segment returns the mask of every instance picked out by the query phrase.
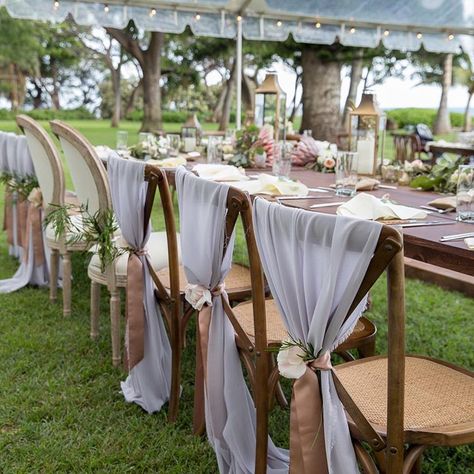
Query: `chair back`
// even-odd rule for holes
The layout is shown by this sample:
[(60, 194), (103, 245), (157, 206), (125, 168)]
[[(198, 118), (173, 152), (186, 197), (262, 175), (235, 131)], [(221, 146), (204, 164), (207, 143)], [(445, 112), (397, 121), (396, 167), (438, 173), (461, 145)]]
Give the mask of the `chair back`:
[[(340, 328), (353, 326), (353, 320), (348, 321), (357, 308), (361, 310), (360, 304), (383, 272), (387, 270), (389, 330), (388, 361), (388, 437), (386, 443), (379, 435), (353, 403), (337, 377), (337, 370), (332, 374), (339, 397), (347, 411), (371, 446), (378, 451), (386, 446), (397, 449), (395, 458), (403, 459), (403, 412), (404, 390), (404, 277), (402, 236), (392, 227), (382, 226), (374, 251), (367, 268), (344, 318)], [(326, 282), (334, 273), (328, 274), (324, 261), (331, 266), (346, 264), (343, 258), (339, 263), (332, 252), (331, 243), (327, 241), (328, 234), (319, 234), (317, 226), (303, 227), (305, 233), (281, 225), (272, 227), (271, 239), (262, 237), (266, 227), (259, 223), (257, 238), (260, 246), (264, 245), (261, 255), (267, 269), (273, 273), (283, 271), (282, 267), (288, 262), (284, 259), (273, 267), (269, 265), (269, 259), (275, 256), (269, 248), (282, 249), (283, 245), (278, 245), (278, 240), (282, 239), (289, 255), (296, 255), (308, 258), (304, 250), (306, 245), (313, 247), (319, 241), (319, 252), (327, 253), (326, 257), (321, 256), (319, 263), (322, 267), (318, 273)], [(274, 298), (281, 298), (283, 302), (288, 302), (286, 310), (295, 311), (294, 302), (305, 304), (296, 297), (292, 297), (292, 288), (282, 288), (278, 275), (266, 274), (273, 292), (277, 288), (285, 294), (274, 294)], [(254, 312), (256, 351), (261, 352), (266, 349), (266, 328), (259, 319), (264, 319), (261, 312)], [(347, 255), (360, 252), (364, 244), (360, 233), (352, 234), (358, 240), (348, 241), (346, 248)], [(286, 208), (285, 212), (294, 214), (291, 221), (298, 225), (303, 217), (297, 213), (308, 213), (305, 217), (312, 216), (317, 222), (317, 215), (300, 209)], [(268, 220), (283, 223), (291, 220), (279, 220), (280, 204), (268, 204), (276, 207), (264, 215)], [(306, 265), (314, 269), (318, 262), (305, 262), (301, 265), (283, 269), (291, 276), (296, 272), (303, 272)], [(325, 225), (336, 227), (338, 216), (324, 215)], [(329, 319), (327, 326), (324, 319), (321, 331), (328, 331), (334, 320)], [(305, 321), (295, 318), (297, 327), (304, 327)], [(306, 302), (309, 307), (309, 315), (313, 316), (313, 309), (309, 298)], [(332, 292), (332, 286), (319, 285), (318, 287)], [(352, 276), (350, 272), (340, 277), (345, 278)], [(301, 334), (292, 334), (293, 337), (301, 338)], [(322, 326), (310, 324), (311, 328)], [(272, 277), (277, 281), (272, 283)], [(294, 280), (299, 281), (295, 275)]]
[(15, 119), (18, 125), (25, 135), (35, 171), (43, 196), (43, 206), (46, 210), (50, 204), (57, 205), (62, 205), (64, 202), (65, 188), (65, 179), (61, 161), (57, 149), (49, 135), (40, 124), (31, 118), (25, 115), (20, 115)]
[(97, 211), (111, 208), (111, 201), (108, 182), (105, 168), (98, 157), (94, 148), (86, 138), (76, 130), (67, 124), (58, 120), (50, 121), (51, 128), (53, 132), (58, 138), (61, 144), (71, 175), (78, 198), (81, 205), (87, 206), (90, 214), (94, 215)]

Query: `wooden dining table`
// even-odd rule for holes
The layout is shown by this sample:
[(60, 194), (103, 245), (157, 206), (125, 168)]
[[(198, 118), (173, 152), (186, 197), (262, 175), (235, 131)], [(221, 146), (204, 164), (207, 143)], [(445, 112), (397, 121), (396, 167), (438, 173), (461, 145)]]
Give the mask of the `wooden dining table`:
[[(474, 251), (468, 250), (467, 246), (463, 240), (440, 242), (440, 237), (447, 235), (474, 232), (474, 224), (463, 223), (456, 221), (456, 212), (441, 214), (434, 212), (428, 215), (427, 220), (449, 222), (448, 225), (412, 227), (403, 228), (405, 256), (419, 261), (424, 262), (468, 275), (474, 276)], [(428, 204), (432, 200), (441, 196), (434, 193), (416, 190), (405, 186), (398, 186), (397, 189), (379, 189), (372, 191), (364, 191), (377, 197), (389, 194), (391, 200), (403, 205), (415, 207)], [(309, 196), (318, 196), (318, 199), (309, 199), (305, 198), (279, 201), (284, 205), (311, 210), (310, 205), (328, 203), (329, 207), (318, 207), (315, 212), (335, 214), (338, 206), (330, 206), (331, 203), (344, 201), (350, 199), (336, 196), (335, 192), (330, 191), (326, 193), (309, 192)], [(310, 188), (329, 187), (335, 183), (335, 174), (316, 172), (304, 169), (293, 168), (291, 178), (299, 180)], [(249, 170), (248, 174), (252, 174)]]
[(474, 156), (474, 147), (469, 145), (460, 143), (442, 142), (435, 142), (428, 142), (427, 147), (428, 151), (435, 154), (447, 153), (451, 153), (463, 156), (468, 157)]

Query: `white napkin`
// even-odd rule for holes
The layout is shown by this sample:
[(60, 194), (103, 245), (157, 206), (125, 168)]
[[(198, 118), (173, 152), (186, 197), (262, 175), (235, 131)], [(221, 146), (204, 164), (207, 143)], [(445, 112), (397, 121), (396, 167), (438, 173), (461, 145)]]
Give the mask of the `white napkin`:
[(171, 157), (159, 160), (153, 159), (148, 160), (147, 163), (153, 165), (164, 168), (176, 168), (181, 165), (186, 165), (187, 161), (186, 162), (186, 158), (178, 156), (179, 157)]
[(232, 186), (236, 187), (251, 194), (265, 194), (277, 196), (282, 195), (288, 196), (292, 195), (305, 196), (308, 194), (308, 189), (305, 185), (298, 181), (294, 181), (283, 179), (263, 173), (258, 175), (258, 179), (245, 182), (236, 183), (232, 183)]
[(216, 181), (243, 181), (249, 179), (245, 174), (245, 170), (231, 165), (217, 164), (197, 164), (193, 169), (199, 176), (205, 179)]
[(107, 146), (106, 146), (98, 145), (100, 146), (95, 146), (95, 150), (100, 160), (106, 163), (111, 155), (115, 157), (117, 157), (118, 156), (116, 152), (111, 148)]
[(337, 210), (338, 215), (348, 216), (371, 220), (388, 219), (424, 219), (428, 216), (426, 212), (415, 208), (394, 204), (387, 202), (365, 193), (360, 193), (350, 200), (340, 206)]

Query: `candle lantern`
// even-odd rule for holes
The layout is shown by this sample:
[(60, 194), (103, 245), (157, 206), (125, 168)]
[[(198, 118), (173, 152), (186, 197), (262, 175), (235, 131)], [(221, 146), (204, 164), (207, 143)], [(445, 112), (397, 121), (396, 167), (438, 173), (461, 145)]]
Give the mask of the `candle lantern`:
[(350, 113), (349, 147), (351, 151), (358, 152), (358, 173), (364, 175), (375, 175), (383, 161), (386, 121), (386, 116), (379, 108), (374, 94), (363, 94), (359, 106)]
[(260, 127), (268, 124), (272, 126), (274, 130), (274, 137), (276, 140), (285, 138), (286, 120), (286, 96), (279, 85), (276, 73), (270, 71), (266, 76), (262, 84), (255, 90), (255, 124)]
[(188, 152), (195, 151), (198, 144), (200, 144), (201, 135), (202, 131), (201, 126), (195, 114), (189, 116), (187, 120), (181, 129), (181, 133), (183, 145), (183, 151)]

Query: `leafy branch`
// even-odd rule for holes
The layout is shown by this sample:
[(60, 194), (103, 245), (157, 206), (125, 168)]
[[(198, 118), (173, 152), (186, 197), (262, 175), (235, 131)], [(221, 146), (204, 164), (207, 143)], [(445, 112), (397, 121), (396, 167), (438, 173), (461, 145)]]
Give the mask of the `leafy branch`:
[(54, 229), (56, 240), (67, 235), (66, 244), (72, 245), (80, 242), (85, 244), (86, 248), (96, 245), (102, 272), (119, 257), (128, 251), (128, 249), (117, 247), (114, 236), (119, 227), (112, 209), (99, 210), (92, 214), (89, 211), (87, 205), (81, 205), (79, 212), (81, 219), (76, 221), (72, 219), (70, 211), (76, 207), (70, 204), (56, 205), (50, 204), (53, 208), (44, 219), (44, 226), (51, 225)]
[(289, 339), (283, 340), (281, 346), (277, 347), (269, 347), (266, 349), (270, 352), (278, 352), (289, 349), (293, 347), (298, 347), (302, 351), (304, 355), (299, 355), (304, 362), (309, 362), (314, 360), (318, 357), (315, 354), (314, 346), (310, 342), (306, 343), (289, 335)]
[(0, 182), (5, 185), (9, 187), (11, 191), (18, 193), (18, 195), (25, 199), (27, 198), (33, 189), (39, 187), (39, 184), (36, 176), (32, 175), (20, 176), (16, 173), (12, 173), (4, 172), (0, 177)]

